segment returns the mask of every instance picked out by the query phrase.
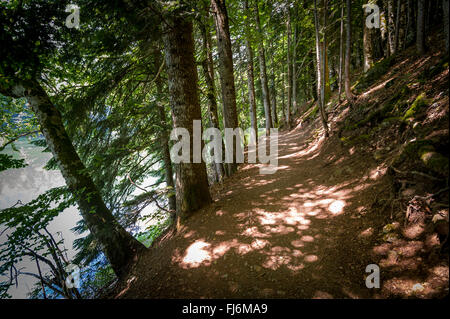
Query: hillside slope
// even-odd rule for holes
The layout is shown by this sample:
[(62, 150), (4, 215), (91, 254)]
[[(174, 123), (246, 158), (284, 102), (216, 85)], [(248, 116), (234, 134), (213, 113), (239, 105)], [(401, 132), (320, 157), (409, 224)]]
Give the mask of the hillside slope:
[[(305, 105), (294, 129), (280, 133), (279, 146), (279, 171), (272, 175), (260, 175), (258, 165), (244, 163), (235, 175), (212, 189), (214, 203), (192, 216), (178, 234), (166, 233), (140, 259), (131, 274), (118, 284), (108, 297), (115, 298), (336, 298), (441, 297), (448, 294), (448, 249), (443, 243), (448, 233), (448, 157), (449, 123), (448, 58), (436, 51), (420, 58), (414, 57), (411, 50), (377, 63), (369, 73), (356, 81), (353, 89), (359, 93), (358, 100), (351, 106), (346, 102), (339, 104), (335, 95), (328, 105), (331, 137), (325, 140), (318, 115), (313, 106), (304, 113)], [(378, 264), (381, 270), (381, 289), (369, 289), (365, 287), (366, 267), (370, 264)]]

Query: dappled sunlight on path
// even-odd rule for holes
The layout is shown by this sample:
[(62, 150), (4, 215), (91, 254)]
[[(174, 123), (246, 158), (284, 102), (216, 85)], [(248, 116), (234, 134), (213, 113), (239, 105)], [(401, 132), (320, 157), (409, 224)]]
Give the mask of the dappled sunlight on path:
[(371, 297), (371, 291), (365, 287), (365, 266), (371, 262), (369, 242), (358, 237), (365, 229), (361, 222), (359, 211), (367, 205), (367, 199), (372, 197), (373, 187), (379, 182), (379, 178), (370, 179), (378, 171), (374, 162), (344, 150), (336, 143), (333, 158), (325, 157), (322, 147), (334, 141), (325, 141), (320, 135), (315, 141), (303, 142), (311, 132), (302, 128), (280, 134), (279, 147), (279, 170), (274, 174), (260, 174), (258, 165), (246, 164), (233, 176), (213, 189), (214, 202), (211, 206), (200, 211), (189, 220), (179, 234), (156, 245), (145, 264), (149, 266), (147, 278), (142, 279), (129, 289), (138, 291), (148, 285), (152, 286), (151, 293), (147, 290), (146, 297), (169, 298), (235, 297), (306, 298), (341, 297), (346, 298)]

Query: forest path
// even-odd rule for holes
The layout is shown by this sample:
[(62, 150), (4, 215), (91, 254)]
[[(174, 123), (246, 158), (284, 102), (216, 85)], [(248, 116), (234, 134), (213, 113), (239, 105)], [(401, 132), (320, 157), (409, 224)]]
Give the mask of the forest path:
[[(299, 127), (289, 132), (281, 132), (279, 136), (279, 170), (274, 174), (268, 175), (260, 174), (257, 164), (244, 164), (237, 173), (213, 190), (214, 203), (192, 216), (182, 230), (176, 236), (160, 240), (141, 258), (125, 285), (116, 291), (119, 298), (361, 298), (371, 297), (373, 290), (365, 287), (366, 266), (374, 262), (371, 254), (374, 217), (364, 218), (367, 209), (373, 201), (383, 175), (370, 154), (365, 154), (342, 148), (337, 137), (327, 139), (313, 137), (321, 134), (317, 121), (305, 128)], [(384, 224), (379, 219), (378, 229)]]

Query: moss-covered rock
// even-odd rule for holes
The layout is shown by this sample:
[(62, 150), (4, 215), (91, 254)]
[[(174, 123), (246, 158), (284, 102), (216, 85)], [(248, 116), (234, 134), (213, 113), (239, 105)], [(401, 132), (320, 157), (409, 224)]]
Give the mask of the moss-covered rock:
[(406, 111), (403, 117), (404, 120), (415, 117), (421, 111), (426, 107), (428, 106), (429, 102), (426, 97), (426, 93), (420, 93), (412, 104)]
[(420, 157), (422, 161), (425, 165), (428, 168), (432, 171), (442, 176), (448, 176), (449, 170), (449, 159), (441, 154), (434, 151), (423, 151)]
[(437, 152), (435, 148), (430, 140), (418, 140), (411, 142), (404, 146), (399, 156), (394, 160), (393, 165), (396, 166), (407, 160), (418, 160), (429, 170), (442, 176), (448, 176), (449, 168), (449, 159), (443, 155)]

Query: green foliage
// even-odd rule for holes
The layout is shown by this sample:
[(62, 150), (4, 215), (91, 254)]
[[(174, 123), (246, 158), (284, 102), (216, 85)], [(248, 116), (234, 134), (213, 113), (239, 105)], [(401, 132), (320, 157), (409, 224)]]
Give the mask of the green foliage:
[(147, 248), (151, 246), (154, 240), (166, 229), (169, 224), (170, 220), (167, 220), (162, 223), (158, 222), (158, 223), (147, 228), (147, 230), (138, 234), (137, 239), (144, 244)]
[(24, 159), (14, 159), (13, 156), (6, 154), (0, 154), (0, 172), (11, 168), (22, 168), (28, 166), (24, 163)]
[[(17, 263), (28, 257), (33, 257), (34, 253), (38, 254), (44, 258), (56, 252), (48, 246), (48, 237), (43, 233), (50, 222), (63, 211), (74, 203), (72, 196), (65, 186), (51, 189), (30, 202), (24, 205), (19, 202), (12, 207), (0, 211), (0, 226), (7, 229), (6, 234), (8, 240), (0, 244), (0, 275), (4, 276), (9, 274), (13, 266)], [(4, 281), (1, 285), (0, 296), (6, 294), (11, 283)]]

